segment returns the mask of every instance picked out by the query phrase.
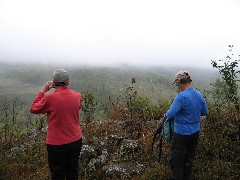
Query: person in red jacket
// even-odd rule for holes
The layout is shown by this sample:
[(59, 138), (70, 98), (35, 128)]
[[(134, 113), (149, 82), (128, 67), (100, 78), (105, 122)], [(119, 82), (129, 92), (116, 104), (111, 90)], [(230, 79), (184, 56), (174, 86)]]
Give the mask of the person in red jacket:
[[(73, 91), (68, 87), (69, 83), (69, 73), (63, 69), (59, 69), (54, 72), (52, 81), (48, 81), (37, 95), (30, 108), (30, 112), (34, 114), (47, 114), (47, 122), (48, 126), (46, 140), (48, 155), (48, 162), (52, 177), (52, 179), (61, 179), (78, 180), (78, 165), (79, 157), (82, 146), (82, 133), (79, 121), (79, 117), (81, 106), (81, 102), (82, 98), (80, 93)], [(52, 93), (44, 94), (52, 88), (57, 89)]]

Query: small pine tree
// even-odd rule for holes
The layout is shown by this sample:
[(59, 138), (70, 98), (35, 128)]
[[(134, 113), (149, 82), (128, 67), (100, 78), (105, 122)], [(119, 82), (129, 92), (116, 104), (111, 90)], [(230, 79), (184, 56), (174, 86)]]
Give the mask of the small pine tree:
[[(238, 134), (240, 137), (240, 124), (239, 120), (240, 102), (240, 98), (238, 95), (238, 80), (238, 76), (237, 76), (240, 72), (237, 68), (240, 61), (239, 56), (238, 59), (234, 59), (233, 46), (234, 45), (229, 45), (229, 49), (230, 55), (228, 55), (221, 60), (218, 60), (218, 63), (217, 61), (211, 60), (211, 64), (213, 65), (213, 68), (217, 68), (218, 69), (223, 81), (227, 85), (227, 89), (225, 86), (224, 89), (224, 97), (227, 98), (228, 102), (229, 103), (233, 104), (234, 107), (233, 112), (235, 115), (238, 126)], [(217, 88), (222, 88), (220, 87), (215, 86), (215, 91), (216, 89)]]

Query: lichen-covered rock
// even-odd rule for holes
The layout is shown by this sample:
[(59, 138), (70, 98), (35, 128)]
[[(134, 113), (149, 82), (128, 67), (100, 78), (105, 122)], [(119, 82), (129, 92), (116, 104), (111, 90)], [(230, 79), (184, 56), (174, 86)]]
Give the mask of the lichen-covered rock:
[(126, 155), (131, 157), (132, 156), (136, 154), (141, 153), (143, 150), (143, 144), (138, 140), (133, 140), (123, 139), (120, 143), (120, 149), (119, 153), (121, 157), (127, 156)]
[(82, 145), (82, 148), (80, 154), (80, 161), (87, 163), (93, 158), (96, 158), (97, 156), (97, 154), (95, 150), (92, 146), (88, 145)]
[(109, 143), (105, 141), (101, 141), (97, 147), (95, 149), (98, 155), (102, 155), (104, 151), (105, 152), (108, 152), (109, 148)]
[(120, 143), (123, 139), (123, 137), (122, 136), (114, 135), (110, 134), (112, 135), (109, 135), (108, 140), (111, 145), (119, 145)]
[(87, 168), (89, 172), (90, 172), (101, 169), (105, 164), (106, 166), (106, 163), (108, 160), (109, 153), (108, 155), (109, 144), (105, 141), (101, 141), (97, 147), (95, 149), (96, 152), (98, 157), (94, 158), (91, 159), (87, 165)]
[(138, 175), (142, 174), (145, 170), (146, 169), (144, 165), (136, 163), (124, 163), (120, 164), (116, 164), (106, 165), (102, 168), (102, 170), (106, 177), (114, 178), (118, 178), (122, 179), (129, 178), (133, 177), (134, 175)]
[(95, 171), (100, 169), (106, 164), (108, 156), (108, 152), (105, 150), (104, 150), (101, 155), (96, 158), (92, 158), (87, 165), (87, 169), (89, 173), (90, 172)]

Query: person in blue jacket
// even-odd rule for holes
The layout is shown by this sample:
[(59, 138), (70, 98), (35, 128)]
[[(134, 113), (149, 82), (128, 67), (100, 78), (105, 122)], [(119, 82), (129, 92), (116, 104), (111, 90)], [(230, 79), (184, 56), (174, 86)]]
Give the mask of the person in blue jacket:
[(179, 88), (181, 92), (177, 94), (174, 100), (169, 109), (165, 115), (167, 119), (174, 118), (174, 131), (171, 143), (170, 157), (169, 160), (171, 167), (172, 171), (171, 175), (171, 179), (178, 180), (187, 180), (192, 178), (192, 167), (193, 161), (195, 157), (196, 148), (198, 143), (200, 127), (200, 122), (201, 116), (204, 116), (208, 114), (208, 108), (205, 100), (202, 94), (192, 86), (192, 79), (187, 71), (179, 71), (175, 76), (174, 84)]

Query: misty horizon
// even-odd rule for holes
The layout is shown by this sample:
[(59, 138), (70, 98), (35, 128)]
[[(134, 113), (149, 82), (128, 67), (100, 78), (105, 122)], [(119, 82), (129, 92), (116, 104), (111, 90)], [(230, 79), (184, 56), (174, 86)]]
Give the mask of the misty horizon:
[(86, 1), (74, 1), (54, 0), (50, 1), (44, 0), (40, 2), (28, 0), (0, 0), (0, 62), (6, 63), (63, 65), (76, 66), (120, 66), (124, 65), (135, 66), (168, 66), (206, 68), (212, 68), (211, 60), (215, 60), (224, 59), (229, 53), (229, 45), (234, 45), (233, 50), (235, 55), (240, 55), (240, 26), (238, 22), (240, 3), (234, 0), (214, 0), (210, 1), (204, 0), (196, 2), (189, 0), (178, 1), (174, 0), (170, 2), (166, 1), (152, 1), (138, 0), (117, 2), (109, 0), (98, 1), (94, 0)]

